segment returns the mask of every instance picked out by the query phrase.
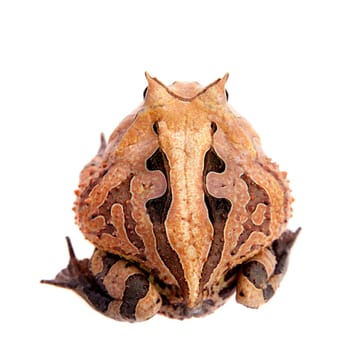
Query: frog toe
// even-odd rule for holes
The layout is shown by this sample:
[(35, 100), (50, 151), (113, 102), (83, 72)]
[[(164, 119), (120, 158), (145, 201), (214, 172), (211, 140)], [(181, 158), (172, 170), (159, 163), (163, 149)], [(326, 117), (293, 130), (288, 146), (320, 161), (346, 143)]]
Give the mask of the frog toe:
[(272, 243), (271, 247), (265, 248), (265, 249), (242, 265), (237, 284), (236, 297), (237, 302), (252, 308), (257, 308), (268, 301), (274, 295), (280, 284), (287, 269), (290, 251), (301, 229), (300, 228), (294, 232), (289, 230), (285, 231), (280, 237)]

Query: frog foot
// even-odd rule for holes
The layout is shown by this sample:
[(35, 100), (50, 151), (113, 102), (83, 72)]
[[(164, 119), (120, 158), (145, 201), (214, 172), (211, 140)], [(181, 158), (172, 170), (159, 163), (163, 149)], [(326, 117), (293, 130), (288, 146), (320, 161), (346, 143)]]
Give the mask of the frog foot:
[(146, 273), (132, 263), (118, 256), (96, 249), (91, 259), (78, 260), (75, 255), (70, 239), (66, 237), (70, 259), (67, 267), (61, 270), (53, 280), (43, 280), (40, 282), (73, 290), (85, 300), (91, 306), (97, 311), (109, 317), (117, 320), (130, 322), (143, 321), (148, 319), (158, 312), (162, 304), (162, 300), (154, 285), (150, 282)]
[(287, 269), (290, 251), (301, 229), (301, 227), (294, 232), (290, 230), (287, 230), (268, 247), (263, 250), (258, 254), (242, 264), (240, 273), (238, 279), (236, 293), (236, 298), (237, 302), (252, 308), (257, 308), (268, 301), (273, 296), (285, 274)]
[(41, 280), (41, 283), (49, 284), (69, 289), (76, 290), (78, 289), (80, 285), (85, 284), (91, 279), (91, 275), (88, 267), (89, 263), (89, 259), (78, 260), (75, 255), (75, 254), (70, 238), (66, 237), (67, 244), (69, 253), (69, 262), (66, 268), (62, 269), (56, 276), (53, 280)]

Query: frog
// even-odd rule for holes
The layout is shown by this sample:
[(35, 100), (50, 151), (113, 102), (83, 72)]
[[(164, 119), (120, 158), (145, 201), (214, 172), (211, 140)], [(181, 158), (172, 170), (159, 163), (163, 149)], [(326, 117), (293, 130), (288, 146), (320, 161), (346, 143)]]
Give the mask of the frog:
[(301, 229), (291, 230), (286, 227), (292, 214), (293, 199), (286, 173), (263, 152), (259, 136), (248, 121), (232, 108), (228, 101), (226, 86), (228, 73), (206, 86), (193, 82), (177, 81), (168, 86), (146, 72), (147, 86), (142, 104), (121, 121), (108, 140), (101, 134), (99, 151), (81, 171), (74, 207), (76, 223), (86, 239), (94, 245), (94, 252), (90, 258), (77, 259), (70, 238), (66, 237), (69, 254), (69, 264), (52, 279), (41, 282), (73, 290), (97, 311), (113, 320), (132, 322), (145, 321), (157, 314), (180, 320), (208, 315), (224, 304), (235, 293), (237, 303), (257, 309), (272, 298), (286, 272), (291, 249)]

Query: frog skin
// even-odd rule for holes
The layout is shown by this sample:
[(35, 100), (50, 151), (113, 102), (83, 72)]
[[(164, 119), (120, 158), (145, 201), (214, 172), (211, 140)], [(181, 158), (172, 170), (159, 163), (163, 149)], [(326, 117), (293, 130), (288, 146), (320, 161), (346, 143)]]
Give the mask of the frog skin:
[(77, 223), (84, 236), (96, 247), (91, 259), (76, 259), (69, 237), (67, 241), (70, 257), (69, 265), (52, 280), (42, 282), (74, 290), (99, 312), (116, 320), (133, 322), (146, 320), (158, 313), (178, 319), (205, 315), (212, 312), (235, 293), (237, 302), (251, 308), (258, 308), (273, 296), (286, 271), (290, 250), (300, 230), (287, 230), (287, 224), (292, 212), (291, 205), (293, 201), (285, 173), (263, 153), (259, 137), (250, 124), (228, 105), (228, 95), (225, 89), (228, 74), (205, 87), (196, 83), (176, 82), (168, 86), (145, 73), (148, 83), (143, 104), (123, 120), (106, 142), (102, 134), (98, 153), (82, 170), (74, 208)]

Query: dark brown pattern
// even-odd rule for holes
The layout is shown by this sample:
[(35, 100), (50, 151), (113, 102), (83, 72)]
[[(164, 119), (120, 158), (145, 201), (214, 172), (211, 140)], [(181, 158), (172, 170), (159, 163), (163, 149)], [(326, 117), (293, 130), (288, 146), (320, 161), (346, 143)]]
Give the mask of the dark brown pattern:
[[(217, 198), (210, 195), (206, 185), (204, 186), (205, 202), (208, 210), (208, 214), (214, 230), (213, 239), (208, 256), (203, 268), (200, 284), (200, 289), (202, 289), (208, 281), (213, 271), (220, 261), (224, 244), (224, 229), (228, 215), (231, 209), (231, 205), (230, 201), (224, 198)], [(203, 180), (206, 184), (206, 177), (209, 172), (214, 171), (212, 172), (222, 173), (225, 169), (225, 162), (218, 156), (212, 147), (206, 154), (204, 161)]]
[[(171, 246), (168, 239), (166, 231), (165, 222), (172, 199), (172, 195), (168, 185), (165, 193), (160, 197), (149, 200), (146, 204), (147, 212), (153, 225), (153, 230), (156, 240), (156, 245), (159, 256), (178, 282), (181, 290), (183, 291), (185, 300), (188, 296), (188, 285), (185, 278), (184, 273), (179, 257), (175, 251)], [(146, 165), (149, 170), (158, 170), (162, 171), (167, 180), (167, 184), (169, 184), (169, 164), (165, 154), (159, 148), (147, 161)]]
[[(253, 181), (247, 174), (242, 174), (241, 178), (247, 185), (250, 199), (246, 206), (248, 217), (247, 221), (243, 225), (243, 231), (238, 238), (237, 243), (234, 249), (232, 250), (231, 255), (236, 255), (240, 248), (247, 240), (254, 231), (263, 232), (266, 236), (270, 236), (270, 231), (269, 227), (270, 223), (270, 199), (265, 189), (260, 186)], [(256, 208), (259, 203), (266, 204), (265, 219), (261, 225), (257, 225), (252, 221), (251, 216), (254, 212)]]
[(294, 232), (290, 230), (286, 230), (278, 239), (273, 242), (272, 246), (272, 250), (276, 257), (277, 262), (275, 269), (274, 274), (282, 274), (286, 271), (288, 263), (288, 258), (290, 250), (294, 243), (298, 235), (302, 228), (298, 228), (298, 230)]
[(120, 314), (123, 318), (131, 321), (136, 320), (135, 311), (136, 313), (136, 307), (139, 301), (147, 295), (149, 288), (149, 282), (146, 276), (142, 274), (133, 274), (126, 279), (125, 286), (123, 297), (123, 301), (120, 307)]
[(105, 219), (106, 223), (106, 227), (101, 231), (108, 233), (114, 233), (116, 230), (111, 221), (111, 211), (113, 204), (119, 203), (123, 208), (124, 218), (124, 222), (126, 233), (130, 241), (133, 245), (139, 249), (140, 253), (144, 253), (144, 243), (140, 236), (136, 232), (136, 223), (132, 215), (132, 207), (131, 200), (130, 183), (133, 176), (129, 176), (126, 180), (116, 187), (112, 188), (109, 192), (105, 201), (99, 208), (98, 213), (94, 216), (98, 216), (102, 215)]
[(53, 280), (42, 280), (41, 282), (73, 290), (82, 297), (93, 307), (98, 311), (103, 313), (107, 311), (109, 303), (113, 300), (104, 287), (97, 283), (97, 282), (89, 269), (89, 259), (78, 260), (75, 255), (70, 239), (66, 237), (70, 258), (67, 267), (61, 270)]

